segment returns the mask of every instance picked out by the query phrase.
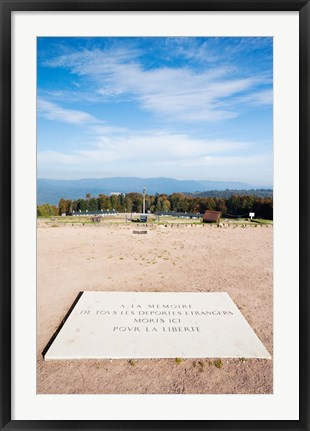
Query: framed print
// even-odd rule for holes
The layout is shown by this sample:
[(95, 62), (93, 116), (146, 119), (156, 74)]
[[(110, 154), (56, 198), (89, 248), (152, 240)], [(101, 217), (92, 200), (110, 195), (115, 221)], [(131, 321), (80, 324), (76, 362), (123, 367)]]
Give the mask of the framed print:
[(308, 1), (197, 1), (191, 3), (50, 1), (1, 1), (2, 54), (1, 149), (2, 173), (1, 225), (2, 233), (1, 262), (1, 429), (131, 428), (133, 422), (146, 429), (179, 426), (190, 429), (202, 426), (208, 429), (250, 428), (287, 428), (308, 429), (308, 278), (309, 8)]

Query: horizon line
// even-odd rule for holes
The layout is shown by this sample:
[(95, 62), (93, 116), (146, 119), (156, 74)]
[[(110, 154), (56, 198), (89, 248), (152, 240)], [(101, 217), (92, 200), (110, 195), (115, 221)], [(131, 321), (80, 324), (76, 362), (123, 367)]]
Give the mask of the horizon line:
[(227, 179), (223, 180), (217, 179), (193, 179), (195, 178), (187, 179), (181, 179), (170, 177), (144, 177), (130, 176), (120, 176), (98, 177), (92, 177), (70, 178), (55, 178), (41, 177), (37, 177), (37, 180), (63, 181), (69, 181), (92, 180), (100, 180), (118, 178), (133, 178), (141, 180), (149, 180), (164, 179), (178, 181), (182, 182), (184, 181), (207, 182), (219, 182), (223, 183), (227, 182), (232, 183), (241, 183), (246, 185), (253, 186), (269, 188), (273, 189), (273, 186), (269, 185), (263, 185), (248, 183), (242, 180), (233, 180)]

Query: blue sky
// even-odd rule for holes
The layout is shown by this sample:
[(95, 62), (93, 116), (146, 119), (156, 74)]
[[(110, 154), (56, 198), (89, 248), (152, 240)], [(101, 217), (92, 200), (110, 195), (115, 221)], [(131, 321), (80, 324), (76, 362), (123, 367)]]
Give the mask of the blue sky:
[(182, 37), (126, 38), (54, 38), (40, 37), (37, 41), (37, 123), (38, 178), (58, 179), (101, 178), (116, 176), (163, 177), (181, 179), (241, 181), (258, 186), (273, 186), (273, 53), (272, 38), (186, 38)]

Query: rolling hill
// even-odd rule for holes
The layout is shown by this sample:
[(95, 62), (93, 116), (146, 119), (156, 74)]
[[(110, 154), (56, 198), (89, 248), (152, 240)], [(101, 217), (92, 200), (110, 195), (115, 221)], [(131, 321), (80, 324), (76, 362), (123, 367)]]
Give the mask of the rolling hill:
[(248, 190), (262, 187), (250, 185), (241, 182), (211, 181), (179, 180), (168, 178), (149, 178), (127, 177), (111, 177), (113, 178), (90, 179), (68, 180), (37, 179), (37, 203), (40, 204), (46, 203), (57, 204), (61, 198), (68, 199), (73, 199), (84, 198), (87, 193), (91, 193), (92, 197), (101, 194), (109, 195), (116, 192), (121, 193), (137, 192), (142, 193), (144, 187), (146, 187), (147, 194), (153, 194), (160, 193), (171, 194), (177, 192), (192, 193), (203, 192), (213, 190), (222, 190), (231, 189)]

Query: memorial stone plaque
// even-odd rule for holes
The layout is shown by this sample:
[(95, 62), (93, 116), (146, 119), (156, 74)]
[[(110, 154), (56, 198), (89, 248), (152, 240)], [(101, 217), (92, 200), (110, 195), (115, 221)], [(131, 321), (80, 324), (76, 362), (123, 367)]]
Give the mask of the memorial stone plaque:
[(45, 360), (75, 359), (128, 358), (264, 358), (270, 359), (270, 355), (228, 294), (224, 292), (218, 293), (183, 293), (115, 292), (86, 291), (82, 294), (59, 332), (45, 354)]

